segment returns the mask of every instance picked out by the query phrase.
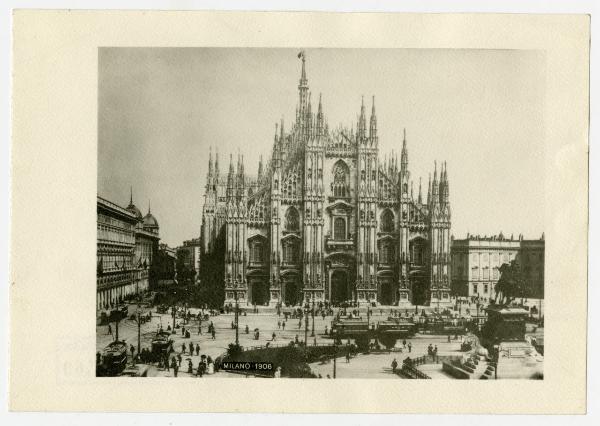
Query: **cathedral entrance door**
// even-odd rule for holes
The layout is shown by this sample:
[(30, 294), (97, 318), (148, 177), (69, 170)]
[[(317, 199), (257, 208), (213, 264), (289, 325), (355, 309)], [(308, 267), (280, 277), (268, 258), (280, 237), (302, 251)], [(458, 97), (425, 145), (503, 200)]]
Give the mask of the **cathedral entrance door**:
[(412, 284), (412, 305), (428, 305), (428, 287), (426, 277), (423, 275), (416, 275), (411, 278)]
[(332, 273), (331, 278), (331, 303), (338, 304), (344, 302), (350, 299), (351, 295), (349, 294), (348, 287), (348, 272), (340, 270), (337, 270)]
[(283, 289), (283, 300), (286, 306), (295, 306), (299, 304), (300, 300), (300, 294), (298, 282), (297, 277), (292, 277), (284, 280)]
[(380, 305), (394, 305), (394, 287), (392, 282), (390, 278), (382, 278), (380, 282), (379, 301)]
[(250, 302), (254, 305), (268, 305), (269, 301), (269, 296), (268, 285), (265, 281), (259, 280), (252, 280), (251, 283), (251, 298)]

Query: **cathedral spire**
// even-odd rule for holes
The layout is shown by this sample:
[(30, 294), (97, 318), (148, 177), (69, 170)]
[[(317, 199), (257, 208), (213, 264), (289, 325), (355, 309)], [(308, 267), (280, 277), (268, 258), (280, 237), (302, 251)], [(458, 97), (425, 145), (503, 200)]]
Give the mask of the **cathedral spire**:
[(213, 172), (213, 166), (212, 151), (212, 147), (209, 147), (209, 168), (208, 175), (211, 176), (212, 176)]
[(216, 149), (215, 164), (215, 176), (218, 180), (219, 174), (219, 164), (218, 159), (219, 157), (218, 148)]
[(437, 176), (437, 161), (434, 161), (434, 175), (433, 179), (431, 193), (432, 191), (432, 204), (438, 204), (439, 202), (439, 188)]
[(151, 209), (150, 200), (148, 200), (148, 215), (152, 214), (151, 213)]
[(133, 205), (132, 187), (131, 185), (130, 188), (130, 206)]
[(307, 99), (308, 87), (308, 81), (306, 75), (305, 65), (306, 55), (303, 49), (298, 55), (298, 58), (301, 58), (302, 62), (301, 75), (299, 82), (298, 88), (299, 92), (299, 111), (298, 120), (297, 124), (302, 128), (304, 123), (303, 122), (306, 118)]
[(427, 202), (428, 206), (431, 202), (431, 186), (432, 188), (431, 181), (431, 173), (429, 173), (428, 187), (427, 200)]
[(373, 96), (372, 99), (372, 108), (370, 120), (370, 125), (369, 136), (373, 144), (377, 142), (377, 121), (375, 107), (375, 96)]
[(365, 110), (364, 101), (364, 97), (363, 95), (361, 102), (361, 106), (360, 115), (358, 121), (358, 129), (357, 129), (359, 141), (362, 141), (366, 136), (366, 121)]
[(418, 200), (418, 204), (422, 205), (422, 195), (421, 180), (421, 176), (419, 179), (419, 187)]
[(408, 154), (407, 149), (406, 134), (406, 130), (404, 127), (403, 136), (403, 140), (401, 156), (401, 170), (403, 171), (407, 171), (408, 169)]
[(318, 111), (317, 114), (316, 127), (317, 135), (321, 137), (324, 133), (324, 123), (322, 107), (322, 97), (320, 92), (319, 97)]

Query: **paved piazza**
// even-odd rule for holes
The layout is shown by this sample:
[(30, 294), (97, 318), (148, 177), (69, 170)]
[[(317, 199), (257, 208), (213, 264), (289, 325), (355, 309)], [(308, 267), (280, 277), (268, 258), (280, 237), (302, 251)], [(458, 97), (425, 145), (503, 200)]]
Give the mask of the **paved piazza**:
[[(337, 378), (351, 377), (356, 378), (400, 378), (391, 372), (391, 362), (395, 357), (400, 365), (406, 356), (416, 357), (427, 354), (428, 344), (438, 345), (438, 355), (459, 355), (460, 337), (458, 341), (453, 340), (448, 344), (446, 336), (418, 335), (409, 340), (412, 344), (412, 352), (408, 354), (408, 349), (398, 352), (379, 354), (359, 355), (352, 358), (348, 364), (343, 356), (337, 359)], [(220, 314), (202, 322), (202, 334), (198, 335), (198, 322), (194, 319), (185, 328), (191, 327), (191, 338), (182, 338), (181, 328), (172, 337), (175, 351), (172, 355), (181, 353), (182, 342), (187, 346), (178, 376), (183, 377), (187, 376), (187, 360), (190, 356), (187, 348), (190, 342), (200, 345), (200, 353), (215, 358), (225, 352), (229, 344), (235, 340), (235, 330), (230, 327), (234, 319), (234, 314)], [(279, 318), (276, 313), (249, 313), (240, 316), (240, 344), (245, 347), (263, 346), (268, 342), (272, 345), (286, 345), (297, 336), (300, 341), (304, 341), (304, 320), (299, 329), (299, 320), (290, 318), (286, 323), (285, 330), (277, 328), (277, 322), (285, 320), (282, 314)], [(141, 326), (141, 347), (150, 348), (152, 338), (161, 325), (165, 329), (172, 324), (172, 316), (168, 314), (158, 314), (152, 308), (152, 320)], [(321, 316), (315, 316), (315, 337), (310, 337), (313, 319), (309, 317), (308, 341), (311, 346), (316, 339), (317, 344), (331, 344), (331, 340), (324, 333), (326, 326), (330, 329), (333, 316), (326, 316), (324, 320)], [(127, 319), (119, 323), (119, 339), (137, 348), (137, 322)], [(101, 351), (114, 338), (107, 333), (108, 325), (97, 326), (97, 351)], [(323, 363), (317, 362), (309, 365), (315, 374), (320, 374), (325, 378), (333, 375), (333, 361)], [(391, 308), (374, 308), (370, 320), (375, 323), (388, 317)], [(162, 371), (152, 364), (148, 369), (148, 376), (173, 376), (173, 371)], [(212, 321), (217, 331), (214, 341), (207, 331), (208, 324)], [(239, 377), (239, 375), (225, 372), (220, 372), (211, 377)], [(191, 358), (195, 370), (199, 362), (200, 357), (194, 354)], [(257, 327), (260, 331), (260, 340), (254, 340), (253, 331)], [(135, 311), (135, 306), (129, 306), (130, 314)], [(275, 341), (271, 341), (273, 332), (277, 333)], [(250, 331), (248, 335), (244, 331), (247, 324)], [(183, 319), (177, 318), (176, 322), (182, 325)], [(194, 315), (199, 309), (189, 309)], [(402, 347), (401, 342), (397, 342), (397, 347)], [(113, 334), (116, 328), (112, 322)]]

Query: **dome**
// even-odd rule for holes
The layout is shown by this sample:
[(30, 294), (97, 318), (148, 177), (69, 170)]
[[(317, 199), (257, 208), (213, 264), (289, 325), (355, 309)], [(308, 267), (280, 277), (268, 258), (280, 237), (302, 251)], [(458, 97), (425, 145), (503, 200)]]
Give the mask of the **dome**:
[(142, 221), (142, 216), (141, 212), (133, 203), (133, 197), (132, 188), (130, 188), (130, 202), (126, 209), (127, 210), (134, 214), (138, 220), (138, 221)]
[(131, 203), (125, 208), (129, 211), (135, 215), (138, 220), (140, 220), (142, 219), (142, 215), (140, 210), (132, 203)]
[(159, 226), (157, 221), (155, 217), (149, 212), (143, 219), (143, 225), (146, 229), (146, 227), (151, 228), (158, 228)]

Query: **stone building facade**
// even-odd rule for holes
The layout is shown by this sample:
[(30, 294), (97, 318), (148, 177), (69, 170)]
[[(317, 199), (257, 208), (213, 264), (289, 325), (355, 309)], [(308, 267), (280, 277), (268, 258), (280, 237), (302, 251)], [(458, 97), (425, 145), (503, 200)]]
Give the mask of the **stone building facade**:
[(535, 240), (528, 240), (519, 235), (516, 239), (512, 236), (508, 239), (501, 233), (497, 236), (475, 236), (469, 235), (464, 239), (453, 239), (451, 248), (452, 258), (451, 270), (452, 274), (452, 289), (455, 294), (465, 296), (477, 296), (484, 299), (492, 299), (496, 296), (495, 287), (500, 277), (499, 269), (504, 264), (510, 264), (511, 261), (516, 260), (520, 262), (528, 290), (528, 296), (532, 298), (544, 298), (544, 267), (545, 245), (544, 236)]
[(97, 201), (97, 309), (107, 309), (116, 305), (129, 296), (147, 291), (151, 286), (151, 278), (153, 259), (158, 249), (159, 233), (159, 225), (149, 209), (147, 215), (143, 217), (139, 210), (133, 203), (132, 196), (128, 206), (124, 208), (110, 201), (98, 196)]
[(302, 53), (296, 118), (287, 130), (283, 120), (276, 128), (270, 159), (266, 163), (260, 160), (256, 175), (246, 173), (243, 157), (238, 156), (236, 163), (230, 155), (228, 170), (223, 174), (217, 153), (215, 160), (210, 154), (202, 218), (201, 240), (207, 275), (223, 281), (226, 304), (237, 298), (241, 303), (264, 305), (282, 304), (293, 305), (312, 300), (338, 303), (349, 300), (377, 302), (382, 305), (407, 305), (449, 301), (450, 231), (451, 219), (448, 176), (445, 165), (435, 169), (424, 198), (420, 180), (415, 194), (409, 168), (406, 132), (403, 140), (400, 161), (396, 157), (380, 158), (377, 120), (374, 98), (369, 119), (363, 101), (356, 126), (329, 128), (320, 94), (317, 108), (313, 108), (306, 72), (305, 58)]

